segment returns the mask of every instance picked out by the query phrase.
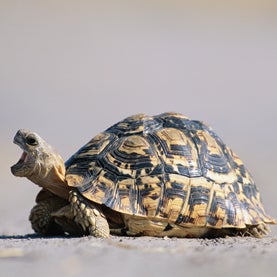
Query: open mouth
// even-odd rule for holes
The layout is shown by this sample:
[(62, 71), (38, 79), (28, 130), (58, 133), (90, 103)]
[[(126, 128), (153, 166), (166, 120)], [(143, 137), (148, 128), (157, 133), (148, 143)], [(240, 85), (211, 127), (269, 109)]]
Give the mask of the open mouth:
[[(23, 152), (20, 158), (17, 163), (16, 163), (11, 167), (11, 171), (15, 176), (19, 176), (20, 173), (22, 169), (24, 169), (25, 166), (28, 161), (28, 154), (24, 149)], [(20, 143), (19, 143), (16, 141), (13, 142), (18, 145), (21, 149), (23, 148)]]
[(19, 160), (16, 164), (21, 164), (26, 162), (28, 157), (27, 153), (24, 151), (21, 156)]

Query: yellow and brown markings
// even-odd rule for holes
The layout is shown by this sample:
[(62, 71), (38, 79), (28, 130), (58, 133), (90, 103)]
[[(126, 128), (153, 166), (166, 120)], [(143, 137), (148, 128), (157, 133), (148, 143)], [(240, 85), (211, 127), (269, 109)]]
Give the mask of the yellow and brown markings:
[(175, 215), (175, 224), (182, 226), (186, 226), (188, 227), (193, 225), (198, 226), (205, 226), (207, 219), (207, 212), (211, 199), (210, 195), (212, 183), (207, 182), (206, 178), (200, 177), (196, 178), (188, 178), (185, 182), (184, 190), (185, 192), (185, 197), (178, 215)]
[(198, 154), (193, 141), (191, 140), (189, 136), (185, 135), (184, 131), (179, 130), (174, 128), (164, 128), (154, 133), (150, 134), (153, 140), (156, 148), (164, 165), (164, 171), (168, 173), (174, 173), (179, 174), (190, 177), (201, 176), (202, 174), (198, 158)]
[[(213, 183), (212, 189), (210, 195), (210, 199), (209, 206), (207, 212), (207, 222), (206, 226), (208, 227), (221, 228), (226, 224), (225, 222), (228, 217), (228, 202), (226, 202), (226, 196), (223, 189), (222, 188), (219, 184)], [(230, 216), (229, 219), (230, 221)]]
[(236, 226), (241, 228), (245, 227), (246, 221), (245, 223), (245, 218), (244, 213), (245, 215), (245, 209), (242, 204), (237, 194), (234, 192), (232, 184), (227, 184), (222, 188), (224, 191), (226, 209), (226, 213), (223, 224), (223, 227), (236, 227)]
[(108, 173), (103, 170), (101, 170), (101, 171), (97, 176), (93, 176), (91, 179), (84, 180), (83, 186), (80, 189), (81, 193), (88, 199), (95, 202), (100, 204), (105, 203), (108, 207), (112, 206), (117, 199), (115, 199), (116, 191), (116, 186), (117, 180), (116, 176)]
[(104, 151), (105, 147), (114, 139), (114, 135), (106, 133), (101, 133), (96, 136), (90, 141), (79, 155), (79, 157), (83, 157), (92, 156), (98, 155)]
[(170, 222), (174, 222), (178, 219), (179, 215), (183, 213), (182, 209), (186, 209), (187, 205), (188, 196), (190, 191), (190, 178), (188, 177), (176, 174), (168, 174), (164, 184), (163, 194), (160, 201), (158, 209), (158, 216), (164, 218), (168, 218)]
[(154, 169), (160, 165), (160, 161), (155, 151), (145, 137), (136, 135), (129, 136), (120, 138), (112, 148), (103, 159), (103, 163), (104, 163), (107, 170), (123, 176), (123, 178), (135, 178), (141, 176), (151, 175)]
[(138, 178), (137, 178), (136, 182), (137, 192), (138, 198), (137, 198), (139, 205), (139, 210), (141, 214), (146, 215), (150, 217), (155, 217), (157, 214), (157, 210), (159, 206), (160, 200), (163, 194), (164, 186), (163, 181), (163, 177), (165, 176), (143, 176)]
[[(245, 223), (249, 225), (253, 224), (257, 224), (263, 222), (273, 223), (276, 221), (269, 217), (266, 213), (263, 207), (259, 191), (251, 175), (244, 165), (240, 158), (230, 149), (228, 148), (229, 153), (232, 158), (233, 163), (233, 167), (236, 173), (237, 177), (237, 181), (228, 187), (230, 191), (232, 191), (238, 199), (243, 215), (243, 219)], [(228, 193), (228, 199), (230, 196)]]
[(129, 214), (143, 214), (143, 213), (140, 206), (138, 200), (137, 202), (138, 196), (138, 189), (135, 182), (135, 179), (129, 178), (125, 179), (119, 180), (116, 186), (114, 197), (115, 201), (111, 202), (111, 206), (113, 206), (115, 210), (120, 211), (124, 211)]
[(67, 180), (70, 186), (77, 186), (80, 191), (86, 198), (120, 212), (132, 215), (160, 218), (181, 226), (204, 226), (216, 228), (229, 227), (243, 228), (247, 224), (258, 224), (262, 222), (275, 222), (264, 212), (259, 193), (251, 176), (244, 166), (242, 162), (221, 140), (209, 127), (199, 121), (192, 121), (182, 115), (173, 113), (166, 113), (158, 116), (151, 117), (141, 114), (130, 117), (114, 125), (94, 138), (67, 161)]
[(107, 206), (115, 210), (129, 214), (133, 214), (145, 216), (156, 216), (157, 210), (162, 192), (163, 186), (161, 180), (163, 176), (143, 176), (136, 179), (129, 178), (127, 179), (112, 180), (111, 175), (104, 171), (102, 171), (98, 177), (91, 183), (89, 189), (81, 192), (85, 197), (97, 203), (103, 203)]
[(236, 173), (230, 163), (229, 157), (224, 152), (223, 145), (219, 144), (217, 140), (208, 132), (204, 129), (205, 130), (199, 130), (196, 132), (197, 142), (197, 146), (199, 150), (199, 155), (200, 161), (202, 165), (204, 176), (218, 184), (227, 183), (232, 183), (236, 181), (237, 177)]
[(95, 160), (98, 160), (99, 156), (105, 154), (107, 146), (111, 144), (111, 142), (115, 141), (117, 138), (114, 134), (104, 133), (100, 133), (92, 139), (75, 153), (66, 163), (67, 172), (66, 173), (67, 175), (72, 174), (82, 175), (82, 174), (87, 172), (89, 167), (90, 167), (91, 163), (95, 162)]
[(66, 179), (69, 186), (77, 187), (81, 190), (85, 191), (92, 185), (90, 184), (95, 178), (95, 176), (98, 176), (102, 169), (97, 163), (99, 156), (104, 154), (106, 149), (109, 144), (117, 138), (114, 134), (100, 133), (92, 139), (71, 157), (66, 163), (67, 170), (66, 173)]

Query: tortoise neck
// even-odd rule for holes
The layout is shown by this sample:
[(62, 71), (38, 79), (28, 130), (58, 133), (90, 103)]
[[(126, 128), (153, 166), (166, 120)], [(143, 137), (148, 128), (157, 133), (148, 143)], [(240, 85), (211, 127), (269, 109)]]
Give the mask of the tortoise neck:
[(65, 170), (63, 164), (62, 166), (56, 167), (52, 167), (51, 169), (47, 170), (40, 169), (40, 174), (32, 174), (29, 176), (27, 178), (34, 183), (43, 188), (64, 199), (68, 200), (69, 195), (70, 187), (69, 188), (65, 179)]

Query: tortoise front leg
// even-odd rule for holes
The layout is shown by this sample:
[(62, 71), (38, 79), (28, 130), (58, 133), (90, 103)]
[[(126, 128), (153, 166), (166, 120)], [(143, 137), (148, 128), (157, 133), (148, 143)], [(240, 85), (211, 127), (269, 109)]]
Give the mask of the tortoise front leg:
[(65, 234), (68, 234), (72, 236), (81, 236), (86, 235), (81, 226), (75, 222), (75, 218), (71, 208), (70, 204), (67, 204), (67, 205), (58, 210), (59, 211), (53, 212), (51, 214), (54, 219), (55, 223), (57, 223), (63, 230)]
[(105, 216), (102, 212), (101, 207), (95, 203), (92, 203), (84, 198), (77, 190), (74, 190), (69, 193), (69, 199), (73, 213), (74, 213), (76, 223), (82, 226), (84, 232), (96, 237), (103, 237), (101, 238), (109, 237), (110, 232), (109, 227), (107, 220)]

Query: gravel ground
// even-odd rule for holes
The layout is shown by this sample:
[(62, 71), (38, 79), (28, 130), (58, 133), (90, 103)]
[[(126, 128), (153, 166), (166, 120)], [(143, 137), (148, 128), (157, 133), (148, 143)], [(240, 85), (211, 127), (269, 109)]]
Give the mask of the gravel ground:
[(20, 276), (80, 276), (96, 275), (105, 276), (152, 276), (156, 274), (160, 276), (169, 276), (173, 274), (184, 275), (189, 273), (198, 276), (205, 274), (205, 276), (251, 276), (276, 276), (277, 266), (276, 260), (277, 250), (277, 236), (271, 236), (261, 239), (237, 237), (233, 238), (207, 239), (177, 239), (141, 237), (137, 238), (119, 237), (112, 237), (108, 239), (97, 239), (92, 237), (70, 238), (61, 237), (49, 238), (42, 238), (35, 235), (28, 235), (24, 236), (0, 236), (0, 276), (18, 276), (20, 271)]

